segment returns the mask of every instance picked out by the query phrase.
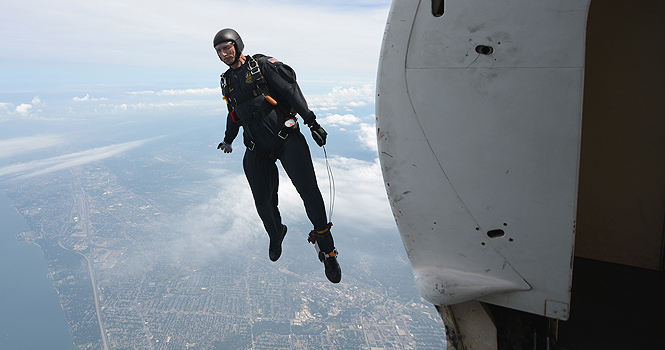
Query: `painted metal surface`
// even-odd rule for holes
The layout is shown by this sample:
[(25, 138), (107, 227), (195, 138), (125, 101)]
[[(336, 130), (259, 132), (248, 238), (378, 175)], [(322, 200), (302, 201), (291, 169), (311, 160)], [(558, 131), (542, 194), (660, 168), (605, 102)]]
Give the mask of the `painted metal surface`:
[(497, 327), (489, 314), (480, 302), (476, 301), (468, 301), (463, 303), (447, 306), (435, 306), (445, 326), (447, 346), (446, 349), (453, 350), (495, 350), (498, 348)]
[(379, 66), (376, 109), (379, 152), (388, 197), (413, 269), (417, 289), (424, 298), (436, 305), (451, 305), (474, 299), (559, 319), (568, 319), (573, 256), (584, 71), (585, 25), (590, 0), (509, 0), (503, 1), (445, 0), (442, 17), (433, 16), (432, 0), (393, 1), (384, 37)]

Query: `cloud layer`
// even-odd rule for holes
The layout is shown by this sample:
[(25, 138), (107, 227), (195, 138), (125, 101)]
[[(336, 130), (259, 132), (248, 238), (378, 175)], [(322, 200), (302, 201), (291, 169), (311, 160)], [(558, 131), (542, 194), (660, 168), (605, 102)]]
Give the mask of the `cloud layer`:
[[(20, 163), (16, 163), (0, 168), (0, 179), (23, 179), (41, 175), (73, 167), (79, 165), (97, 161), (117, 155), (121, 153), (140, 146), (153, 139), (144, 139), (135, 141), (112, 145), (64, 155), (35, 161)], [(18, 144), (35, 139), (36, 137), (20, 139), (17, 141), (8, 140), (2, 142), (6, 144)], [(56, 142), (62, 139), (57, 136), (51, 136), (46, 138)]]
[(4, 140), (0, 140), (0, 158), (10, 158), (19, 155), (28, 153), (42, 149), (46, 149), (66, 143), (66, 137), (63, 135), (41, 134), (43, 135), (36, 135), (27, 137), (15, 138)]
[[(213, 259), (224, 253), (229, 253), (253, 244), (267, 245), (267, 236), (256, 211), (250, 189), (243, 173), (220, 172), (215, 175), (217, 179), (211, 188), (216, 189), (210, 197), (174, 221), (165, 226), (176, 231), (175, 254), (179, 258), (185, 255), (191, 259)], [(332, 219), (337, 227), (352, 228), (355, 235), (387, 231), (396, 232), (394, 220), (388, 204), (378, 159), (372, 162), (342, 157), (336, 157), (329, 160), (335, 186), (333, 214)], [(306, 216), (301, 198), (279, 164), (280, 174), (279, 207), (283, 222), (296, 230), (292, 235), (297, 233), (297, 227), (301, 227), (305, 231), (299, 233), (304, 236), (312, 228)], [(330, 209), (331, 198), (328, 190), (330, 181), (324, 159), (314, 159), (317, 180), (326, 204), (326, 211)]]

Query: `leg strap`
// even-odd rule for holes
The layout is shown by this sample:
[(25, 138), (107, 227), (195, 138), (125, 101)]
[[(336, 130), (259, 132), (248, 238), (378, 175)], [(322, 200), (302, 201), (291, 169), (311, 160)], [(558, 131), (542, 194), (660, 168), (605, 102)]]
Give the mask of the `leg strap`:
[(314, 244), (320, 259), (322, 262), (326, 259), (330, 258), (337, 257), (338, 253), (334, 246), (334, 242), (332, 236), (330, 232), (330, 227), (332, 227), (332, 222), (330, 222), (325, 229), (321, 230), (312, 230), (309, 234), (308, 238), (308, 242)]
[(308, 242), (315, 244), (316, 242), (316, 236), (318, 236), (322, 238), (327, 235), (330, 235), (330, 229), (333, 225), (333, 223), (329, 221), (326, 228), (322, 230), (318, 230), (314, 229), (309, 233)]
[(333, 223), (331, 222), (329, 222), (326, 228), (322, 230), (314, 230), (317, 234), (322, 235), (328, 234), (330, 233), (330, 229), (333, 225)]

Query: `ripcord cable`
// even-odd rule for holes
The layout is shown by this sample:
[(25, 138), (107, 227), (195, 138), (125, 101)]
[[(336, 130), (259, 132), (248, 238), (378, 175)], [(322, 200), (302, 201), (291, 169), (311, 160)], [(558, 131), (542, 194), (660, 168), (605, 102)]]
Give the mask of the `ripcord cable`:
[(329, 194), (330, 198), (328, 220), (332, 223), (332, 217), (334, 208), (335, 196), (336, 192), (335, 187), (334, 178), (331, 166), (330, 166), (325, 146), (322, 146), (324, 154), (325, 162), (327, 170), (329, 183)]

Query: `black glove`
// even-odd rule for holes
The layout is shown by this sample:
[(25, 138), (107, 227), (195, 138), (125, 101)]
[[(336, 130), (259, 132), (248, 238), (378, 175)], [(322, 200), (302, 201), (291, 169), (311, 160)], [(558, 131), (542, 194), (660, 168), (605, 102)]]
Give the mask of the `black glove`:
[(312, 136), (315, 142), (321, 147), (326, 144), (327, 134), (327, 133), (315, 120), (311, 120), (308, 124), (312, 134)]
[(224, 151), (224, 153), (231, 153), (232, 151), (232, 146), (224, 142), (223, 142), (218, 145), (217, 149), (220, 149)]

